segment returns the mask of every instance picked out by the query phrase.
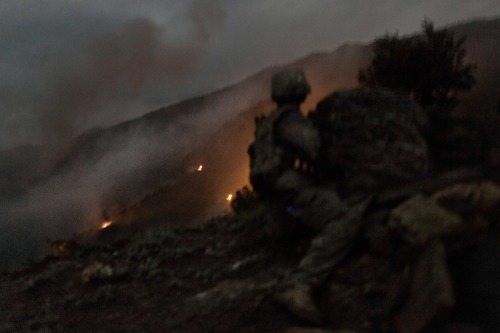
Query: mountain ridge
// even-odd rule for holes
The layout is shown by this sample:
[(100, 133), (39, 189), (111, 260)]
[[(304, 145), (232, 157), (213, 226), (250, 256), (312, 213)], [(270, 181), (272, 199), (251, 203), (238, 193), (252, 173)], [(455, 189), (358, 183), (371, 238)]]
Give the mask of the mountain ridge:
[[(54, 239), (99, 223), (104, 211), (113, 216), (138, 203), (159, 189), (167, 201), (179, 197), (191, 197), (196, 192), (215, 197), (191, 201), (203, 215), (215, 201), (222, 211), (227, 205), (221, 196), (230, 193), (246, 184), (248, 164), (246, 150), (253, 134), (253, 116), (271, 111), (269, 100), (269, 80), (275, 70), (284, 66), (303, 67), (311, 83), (312, 94), (304, 106), (305, 111), (313, 109), (317, 101), (333, 90), (357, 86), (357, 69), (368, 64), (371, 58), (371, 45), (347, 44), (332, 51), (315, 52), (284, 65), (272, 66), (246, 78), (233, 85), (221, 88), (211, 93), (155, 110), (136, 119), (126, 121), (109, 128), (89, 130), (60, 151), (36, 152), (37, 148), (31, 147), (25, 157), (7, 152), (0, 152), (0, 181), (5, 212), (0, 211), (11, 225), (20, 225), (29, 230), (33, 229), (30, 223), (36, 223), (35, 233)], [(468, 38), (468, 60), (478, 62), (478, 86), (469, 94), (462, 98), (461, 108), (469, 110), (479, 118), (496, 111), (496, 90), (500, 85), (500, 48), (494, 41), (500, 40), (500, 18), (490, 20), (464, 23), (449, 28), (462, 35), (472, 28), (473, 32)], [(207, 159), (212, 161), (205, 169), (203, 176), (207, 183), (190, 181), (188, 187), (181, 184), (195, 175), (191, 170)], [(46, 246), (44, 241), (35, 246), (37, 252)], [(219, 137), (217, 146), (210, 141), (215, 137)], [(19, 199), (11, 205), (13, 197)], [(238, 130), (229, 130), (234, 125)], [(230, 156), (240, 156), (236, 160)], [(48, 162), (50, 155), (54, 160)], [(11, 158), (2, 158), (10, 154)]]

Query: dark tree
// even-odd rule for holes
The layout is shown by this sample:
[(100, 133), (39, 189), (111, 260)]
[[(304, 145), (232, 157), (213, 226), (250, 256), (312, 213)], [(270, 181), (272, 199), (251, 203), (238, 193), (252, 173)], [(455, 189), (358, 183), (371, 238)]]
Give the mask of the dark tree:
[(449, 112), (457, 103), (457, 94), (471, 89), (475, 83), (473, 73), (476, 67), (474, 64), (464, 64), (464, 58), (466, 53), (465, 46), (465, 38), (456, 39), (453, 33), (445, 29), (436, 31), (432, 23), (426, 20), (422, 23), (422, 34), (408, 37), (399, 37), (397, 33), (393, 35), (387, 35), (376, 40), (374, 44), (374, 57), (371, 64), (367, 68), (360, 70), (358, 77), (359, 81), (363, 86), (388, 88), (395, 91), (409, 96), (415, 100), (422, 106), (440, 112), (442, 117)]

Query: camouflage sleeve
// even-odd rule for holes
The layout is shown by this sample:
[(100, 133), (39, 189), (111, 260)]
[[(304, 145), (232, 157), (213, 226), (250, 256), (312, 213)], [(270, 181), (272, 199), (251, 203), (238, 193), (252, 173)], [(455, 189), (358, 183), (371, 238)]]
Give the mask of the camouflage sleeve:
[(297, 110), (297, 112), (289, 112), (277, 122), (275, 129), (276, 136), (279, 141), (297, 151), (310, 161), (313, 161), (317, 159), (320, 146), (320, 140), (319, 133), (310, 120)]

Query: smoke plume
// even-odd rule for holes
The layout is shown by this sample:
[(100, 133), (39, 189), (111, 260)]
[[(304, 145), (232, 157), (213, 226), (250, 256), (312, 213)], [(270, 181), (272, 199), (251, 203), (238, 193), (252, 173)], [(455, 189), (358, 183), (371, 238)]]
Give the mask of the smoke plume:
[(117, 108), (138, 99), (147, 89), (166, 80), (176, 81), (185, 79), (191, 74), (202, 57), (205, 45), (209, 38), (211, 29), (219, 22), (223, 21), (224, 11), (218, 2), (194, 1), (187, 10), (186, 17), (191, 26), (188, 39), (181, 41), (170, 40), (170, 33), (150, 19), (142, 18), (132, 19), (96, 36), (91, 36), (81, 45), (69, 45), (72, 49), (48, 69), (46, 80), (46, 93), (37, 109), (37, 113), (40, 119), (42, 138), (49, 143), (60, 142), (73, 137), (83, 129), (91, 118), (110, 108)]
[[(19, 258), (36, 258), (47, 253), (48, 245), (46, 239), (53, 240), (68, 237), (75, 233), (96, 225), (101, 222), (104, 209), (112, 215), (147, 195), (162, 185), (175, 184), (182, 175), (192, 171), (185, 168), (184, 161), (188, 155), (204, 146), (214, 133), (226, 122), (266, 97), (267, 85), (260, 85), (256, 87), (252, 84), (221, 91), (195, 100), (179, 104), (146, 116), (141, 120), (122, 124), (114, 129), (112, 134), (103, 130), (97, 140), (88, 145), (81, 146), (82, 142), (74, 141), (64, 155), (69, 164), (61, 167), (47, 179), (33, 188), (21, 198), (13, 202), (0, 202), (0, 264), (19, 264)], [(218, 174), (222, 184), (225, 179), (224, 174)], [(218, 163), (225, 165), (228, 161), (223, 160)], [(87, 155), (90, 146), (92, 155)], [(206, 167), (216, 168), (215, 164)], [(191, 191), (192, 187), (184, 190)]]

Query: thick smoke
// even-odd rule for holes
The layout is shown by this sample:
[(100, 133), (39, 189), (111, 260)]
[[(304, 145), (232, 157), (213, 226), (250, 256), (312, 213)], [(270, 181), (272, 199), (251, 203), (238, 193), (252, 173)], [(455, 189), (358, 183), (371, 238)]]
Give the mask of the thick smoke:
[[(113, 215), (121, 208), (129, 206), (160, 186), (160, 181), (164, 184), (175, 184), (182, 172), (191, 172), (182, 164), (190, 154), (204, 146), (214, 133), (225, 123), (249, 108), (269, 98), (269, 83), (273, 68), (232, 87), (198, 99), (170, 107), (161, 113), (169, 115), (167, 122), (163, 116), (153, 121), (147, 116), (141, 121), (120, 125), (124, 129), (112, 135), (102, 134), (103, 139), (92, 152), (104, 151), (100, 156), (80, 157), (86, 155), (79, 143), (74, 143), (63, 156), (72, 155), (75, 148), (78, 153), (70, 159), (77, 162), (63, 168), (47, 180), (29, 192), (23, 199), (9, 205), (10, 209), (0, 210), (7, 225), (4, 235), (22, 241), (13, 244), (6, 241), (0, 243), (7, 247), (0, 250), (0, 257), (15, 258), (44, 254), (48, 248), (45, 238), (52, 240), (70, 235), (100, 222), (103, 210)], [(313, 68), (308, 74), (315, 91), (322, 94), (321, 84), (329, 80), (317, 74), (325, 72), (325, 63), (313, 57), (307, 63), (297, 63), (296, 66)], [(327, 68), (335, 72), (337, 67), (345, 68), (353, 59), (352, 55), (341, 53), (333, 57)], [(337, 77), (323, 89), (334, 88), (345, 83), (345, 78)], [(341, 74), (354, 79), (356, 65)], [(140, 182), (152, 180), (156, 182), (148, 187)], [(221, 184), (226, 181), (223, 174), (218, 174)], [(220, 164), (231, 164), (231, 161), (221, 160)], [(217, 168), (215, 163), (205, 167)], [(191, 191), (192, 187), (185, 190), (180, 186), (181, 191)], [(242, 145), (241, 150), (246, 151), (246, 147)], [(311, 103), (318, 98), (323, 96), (316, 96)], [(114, 202), (108, 202), (110, 196)], [(161, 174), (155, 174), (160, 169)]]
[(46, 254), (48, 247), (47, 240), (66, 237), (100, 221), (104, 207), (103, 197), (113, 191), (122, 190), (123, 202), (144, 196), (144, 189), (133, 189), (133, 178), (162, 166), (166, 176), (172, 176), (177, 171), (184, 156), (204, 142), (217, 126), (238, 108), (220, 106), (217, 100), (204, 107), (173, 118), (166, 126), (135, 127), (111, 143), (101, 142), (104, 154), (60, 170), (58, 168), (78, 145), (73, 139), (93, 121), (112, 108), (119, 109), (135, 102), (152, 87), (166, 81), (186, 80), (203, 57), (205, 45), (209, 38), (211, 30), (223, 21), (225, 13), (220, 1), (208, 1), (194, 0), (181, 12), (187, 35), (177, 40), (162, 26), (151, 19), (137, 18), (120, 23), (87, 37), (82, 44), (68, 45), (61, 54), (55, 54), (43, 76), (43, 88), (39, 90), (43, 95), (36, 105), (40, 136), (44, 144), (42, 157), (37, 162), (34, 173), (43, 175), (41, 182), (19, 199), (6, 201), (4, 197), (0, 203), (0, 268), (19, 262), (19, 258), (31, 258)]
[[(164, 111), (169, 117), (144, 116), (144, 120), (121, 124), (118, 132), (109, 133), (104, 130), (100, 141), (96, 142), (90, 157), (85, 150), (78, 150), (80, 143), (72, 141), (72, 145), (63, 156), (71, 156), (75, 148), (77, 155), (68, 160), (79, 162), (57, 169), (22, 198), (13, 202), (0, 202), (0, 268), (6, 261), (15, 262), (20, 258), (45, 255), (48, 248), (45, 238), (53, 240), (64, 237), (98, 223), (102, 217), (102, 210), (111, 207), (106, 200), (110, 194), (124, 207), (147, 194), (161, 184), (153, 172), (161, 171), (162, 183), (176, 183), (183, 166), (183, 161), (190, 153), (202, 147), (225, 122), (269, 96), (270, 71), (266, 71), (228, 89), (169, 108)], [(314, 108), (315, 101), (333, 89), (354, 84), (358, 67), (366, 65), (370, 56), (369, 47), (341, 48), (332, 55), (316, 54), (293, 65), (305, 68), (312, 85), (314, 95), (305, 109)], [(134, 92), (146, 89), (163, 75), (174, 78), (183, 76), (191, 67), (185, 67), (178, 72), (166, 65), (164, 74), (157, 76), (155, 70), (143, 63), (139, 72), (117, 70), (122, 67), (103, 67), (102, 72), (119, 74), (119, 79), (105, 79), (102, 86), (113, 88), (111, 93), (97, 91), (94, 100), (83, 99), (82, 105), (108, 106), (114, 103), (107, 98), (120, 99), (125, 103)], [(94, 45), (105, 44), (100, 53), (112, 47), (104, 41), (125, 31), (140, 33), (146, 31), (156, 42), (159, 27), (151, 22), (138, 20), (124, 26), (113, 33), (94, 40)], [(93, 113), (82, 107), (67, 120), (74, 127), (78, 127), (77, 121)], [(194, 14), (199, 20), (200, 43), (206, 38), (206, 21), (203, 15)], [(149, 188), (136, 186), (140, 179), (158, 181)], [(497, 35), (480, 33), (489, 38), (481, 45), (497, 45), (490, 41), (498, 40)], [(76, 77), (85, 76), (82, 68), (89, 68), (79, 64), (74, 71)], [(111, 55), (106, 55), (103, 65), (115, 66)], [(174, 50), (192, 50), (186, 54), (196, 54), (197, 48), (181, 48), (177, 45)], [(135, 86), (127, 79), (136, 73), (138, 82)], [(150, 73), (154, 79), (143, 78), (140, 73)], [(100, 79), (96, 73), (89, 73), (89, 78)], [(133, 57), (134, 61), (123, 61), (128, 64), (142, 62)], [(90, 48), (87, 54), (94, 54), (95, 50)], [(65, 136), (70, 136), (72, 132), (66, 132)], [(484, 49), (478, 44), (477, 50)], [(230, 162), (221, 160), (221, 164)]]
[[(19, 262), (19, 258), (35, 257), (46, 254), (48, 249), (47, 239), (51, 240), (68, 237), (74, 233), (96, 225), (101, 221), (103, 210), (107, 210), (112, 215), (120, 208), (127, 207), (162, 184), (174, 184), (182, 172), (187, 173), (183, 162), (188, 155), (203, 146), (212, 135), (227, 121), (266, 97), (267, 85), (254, 88), (245, 85), (238, 88), (220, 92), (200, 99), (195, 103), (189, 103), (171, 107), (164, 112), (172, 111), (173, 115), (164, 123), (159, 125), (150, 121), (131, 126), (122, 133), (108, 137), (110, 141), (102, 140), (96, 150), (105, 152), (99, 157), (91, 157), (87, 160), (77, 157), (86, 153), (81, 151), (76, 158), (78, 163), (65, 168), (34, 188), (22, 198), (14, 202), (4, 203), (4, 208), (0, 209), (1, 231), (4, 239), (0, 239), (0, 260), (8, 263)], [(143, 186), (142, 181), (152, 180), (157, 180), (153, 187)], [(107, 201), (110, 195), (119, 204), (115, 207)], [(161, 179), (149, 173), (161, 171)]]
[(37, 109), (41, 124), (42, 138), (49, 143), (60, 142), (73, 137), (83, 129), (89, 120), (108, 108), (118, 108), (139, 98), (148, 88), (165, 80), (177, 80), (186, 79), (194, 70), (202, 57), (205, 45), (209, 38), (210, 32), (214, 25), (223, 19), (224, 12), (217, 2), (195, 1), (187, 11), (186, 18), (192, 27), (188, 41), (177, 42), (169, 40), (169, 32), (151, 20), (143, 18), (133, 19), (97, 36), (90, 37), (83, 45), (78, 45), (67, 54), (50, 68), (44, 81), (47, 87), (46, 94)]

